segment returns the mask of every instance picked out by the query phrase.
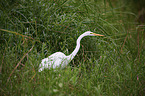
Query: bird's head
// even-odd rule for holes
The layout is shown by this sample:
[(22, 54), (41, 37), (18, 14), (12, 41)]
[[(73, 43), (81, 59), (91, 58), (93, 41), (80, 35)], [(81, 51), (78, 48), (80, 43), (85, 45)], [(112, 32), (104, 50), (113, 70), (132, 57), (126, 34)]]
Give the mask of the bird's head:
[(94, 33), (90, 31), (88, 31), (83, 34), (86, 36), (105, 36), (103, 35)]

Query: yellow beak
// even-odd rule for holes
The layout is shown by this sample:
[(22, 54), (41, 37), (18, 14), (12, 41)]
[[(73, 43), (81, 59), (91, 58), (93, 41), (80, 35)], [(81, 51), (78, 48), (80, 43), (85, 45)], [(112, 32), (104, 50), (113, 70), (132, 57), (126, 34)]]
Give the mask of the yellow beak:
[(104, 36), (104, 35), (93, 33), (92, 32), (93, 35), (98, 36)]

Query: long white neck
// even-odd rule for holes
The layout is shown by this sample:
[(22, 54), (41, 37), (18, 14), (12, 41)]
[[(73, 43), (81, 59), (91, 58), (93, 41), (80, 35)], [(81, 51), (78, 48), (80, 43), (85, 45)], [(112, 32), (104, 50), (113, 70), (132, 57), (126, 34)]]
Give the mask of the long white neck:
[(80, 42), (83, 37), (87, 35), (83, 34), (78, 37), (80, 38), (78, 38), (76, 43), (77, 43), (75, 50), (68, 56), (68, 59), (71, 60), (73, 59), (79, 50), (80, 48)]

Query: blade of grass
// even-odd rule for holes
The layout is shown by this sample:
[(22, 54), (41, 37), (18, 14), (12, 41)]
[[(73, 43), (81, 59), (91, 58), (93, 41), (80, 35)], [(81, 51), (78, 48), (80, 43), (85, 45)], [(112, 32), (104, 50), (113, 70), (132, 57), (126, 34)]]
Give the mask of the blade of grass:
[(31, 52), (34, 46), (34, 44), (29, 51), (25, 54), (23, 56), (21, 59), (15, 67), (9, 76), (7, 80), (7, 84), (9, 81), (9, 80), (13, 73), (17, 68), (25, 57), (26, 56), (27, 56), (29, 52)]

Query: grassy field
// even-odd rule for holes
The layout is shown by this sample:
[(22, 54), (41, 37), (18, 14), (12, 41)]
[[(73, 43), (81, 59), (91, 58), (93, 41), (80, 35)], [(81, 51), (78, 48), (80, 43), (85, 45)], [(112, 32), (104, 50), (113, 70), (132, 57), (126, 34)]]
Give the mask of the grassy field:
[[(0, 7), (0, 52), (0, 91), (1, 96), (46, 96), (116, 96), (143, 96), (145, 92), (145, 25), (136, 21), (138, 17), (138, 10), (134, 10), (134, 5), (124, 0), (120, 1), (114, 0), (19, 0), (11, 1), (2, 0)], [(55, 52), (60, 51), (68, 55), (73, 51), (76, 45), (76, 41), (79, 35), (88, 30), (104, 35), (104, 37), (86, 37), (81, 40), (81, 48), (76, 56), (66, 68), (62, 69), (58, 69), (55, 71), (46, 69), (42, 72), (38, 72), (39, 65), (42, 59), (47, 57)]]

